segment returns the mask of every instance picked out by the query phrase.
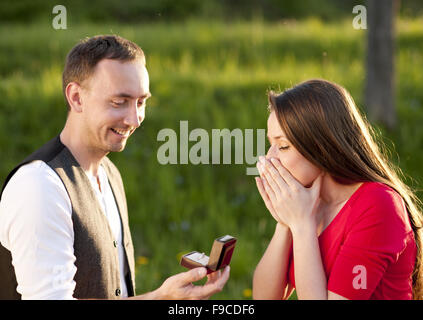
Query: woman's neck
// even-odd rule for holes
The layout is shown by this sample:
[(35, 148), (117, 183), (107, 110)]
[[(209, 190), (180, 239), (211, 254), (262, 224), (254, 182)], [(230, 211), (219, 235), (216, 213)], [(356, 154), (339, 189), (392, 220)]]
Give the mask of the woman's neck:
[(321, 201), (323, 205), (330, 207), (335, 207), (347, 201), (357, 189), (361, 186), (362, 182), (359, 182), (347, 185), (345, 184), (341, 184), (337, 182), (328, 174), (326, 174), (323, 179), (323, 180), (320, 192)]

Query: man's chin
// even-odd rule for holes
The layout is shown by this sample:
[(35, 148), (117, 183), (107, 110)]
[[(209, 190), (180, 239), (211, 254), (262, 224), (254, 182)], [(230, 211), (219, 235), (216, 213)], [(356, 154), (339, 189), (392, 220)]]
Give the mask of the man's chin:
[(109, 149), (109, 152), (120, 152), (124, 150), (126, 145), (126, 143), (119, 143), (121, 144), (116, 144), (110, 145), (108, 149)]

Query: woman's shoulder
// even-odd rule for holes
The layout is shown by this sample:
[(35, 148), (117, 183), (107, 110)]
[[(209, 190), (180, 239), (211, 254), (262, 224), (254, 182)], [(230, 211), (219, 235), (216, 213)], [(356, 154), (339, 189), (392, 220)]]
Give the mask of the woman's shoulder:
[(404, 200), (396, 190), (385, 184), (378, 182), (364, 182), (359, 189), (359, 193), (354, 200), (352, 205), (352, 211), (354, 212), (355, 218), (368, 220), (371, 219), (377, 221), (383, 221), (384, 224), (392, 222), (396, 225), (400, 224), (404, 226), (405, 230), (411, 230), (408, 214)]
[(377, 182), (363, 182), (362, 184), (356, 192), (357, 194), (354, 200), (354, 205), (375, 206), (389, 206), (394, 205), (399, 203), (403, 205), (403, 200), (399, 193), (394, 189), (387, 185), (383, 183)]

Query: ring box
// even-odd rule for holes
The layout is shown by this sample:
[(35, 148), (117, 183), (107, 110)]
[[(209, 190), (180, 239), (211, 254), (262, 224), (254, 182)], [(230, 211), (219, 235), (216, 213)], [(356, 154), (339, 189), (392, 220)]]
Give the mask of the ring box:
[(224, 268), (230, 263), (237, 239), (229, 235), (226, 235), (219, 238), (215, 239), (209, 256), (206, 255), (197, 251), (193, 251), (183, 256), (182, 256), (180, 264), (185, 267), (190, 269), (198, 267), (206, 267), (208, 274)]

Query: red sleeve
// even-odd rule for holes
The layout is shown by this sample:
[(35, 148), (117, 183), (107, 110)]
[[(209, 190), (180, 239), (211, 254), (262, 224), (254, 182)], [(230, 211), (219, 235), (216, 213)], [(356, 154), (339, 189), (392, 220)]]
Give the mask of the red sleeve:
[(403, 200), (395, 191), (384, 189), (373, 189), (355, 201), (351, 209), (353, 212), (347, 226), (344, 242), (335, 261), (328, 280), (328, 290), (338, 294), (346, 298), (364, 300), (369, 299), (391, 263), (397, 261), (401, 252), (405, 249), (408, 237), (411, 231), (407, 213)]

